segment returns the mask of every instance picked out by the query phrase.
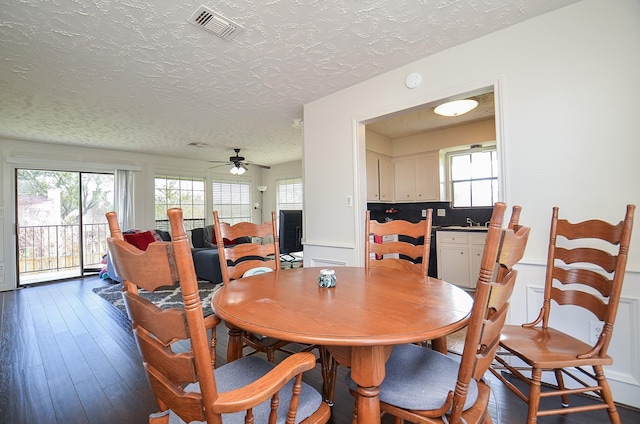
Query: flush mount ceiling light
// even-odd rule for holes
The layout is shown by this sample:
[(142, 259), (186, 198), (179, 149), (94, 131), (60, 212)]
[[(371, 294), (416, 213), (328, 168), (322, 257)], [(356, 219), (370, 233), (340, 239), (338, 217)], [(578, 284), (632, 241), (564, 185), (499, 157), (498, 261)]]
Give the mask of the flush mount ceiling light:
[(434, 109), (434, 113), (444, 116), (458, 116), (469, 112), (474, 109), (478, 106), (478, 102), (476, 100), (468, 99), (464, 99), (462, 100), (457, 100), (441, 104)]

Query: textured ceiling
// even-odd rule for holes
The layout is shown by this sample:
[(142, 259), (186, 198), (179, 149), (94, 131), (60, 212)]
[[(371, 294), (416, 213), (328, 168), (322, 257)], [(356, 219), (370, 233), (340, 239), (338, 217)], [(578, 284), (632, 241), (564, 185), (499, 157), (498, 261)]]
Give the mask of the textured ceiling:
[[(303, 104), (424, 57), (577, 1), (573, 0), (221, 0), (214, 1), (136, 0), (60, 0), (54, 1), (0, 0), (0, 138), (111, 148), (197, 159), (227, 160), (235, 146), (242, 148), (242, 155), (255, 162), (272, 165), (302, 158), (302, 131), (291, 124), (301, 118)], [(246, 28), (230, 41), (225, 41), (199, 27), (186, 23), (201, 3)], [(207, 143), (209, 147), (189, 147), (193, 143)]]

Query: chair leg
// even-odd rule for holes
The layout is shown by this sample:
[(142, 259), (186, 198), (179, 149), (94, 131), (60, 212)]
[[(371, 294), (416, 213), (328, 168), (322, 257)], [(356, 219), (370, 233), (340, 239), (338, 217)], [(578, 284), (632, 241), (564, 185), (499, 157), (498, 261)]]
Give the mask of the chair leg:
[[(558, 388), (561, 390), (565, 390), (565, 387), (561, 369), (554, 369), (554, 372)], [(569, 406), (569, 402), (568, 395), (562, 393), (561, 398), (562, 406), (566, 408), (567, 407)]]
[(602, 388), (601, 392), (601, 396), (603, 400), (608, 406), (607, 410), (611, 423), (616, 424), (620, 424), (620, 420), (619, 415), (617, 411), (609, 385), (603, 370), (602, 366), (594, 366), (593, 369), (597, 380), (599, 384)]
[(215, 369), (217, 366), (217, 359), (216, 354), (217, 340), (215, 332), (217, 330), (214, 328), (210, 331), (212, 331), (212, 336), (209, 343), (210, 353), (212, 360), (212, 367)]
[(337, 376), (337, 362), (335, 359), (323, 345), (319, 347), (321, 367), (323, 382), (323, 389), (325, 400), (331, 407), (334, 401), (336, 380)]
[(448, 353), (447, 346), (447, 340), (446, 335), (442, 337), (437, 339), (433, 339), (431, 342), (433, 350), (442, 353), (446, 355)]
[(528, 410), (527, 423), (530, 424), (537, 424), (537, 413), (539, 408), (540, 402), (541, 383), (542, 375), (542, 369), (537, 368), (533, 368), (532, 371), (531, 382), (529, 392), (528, 402), (529, 406)]

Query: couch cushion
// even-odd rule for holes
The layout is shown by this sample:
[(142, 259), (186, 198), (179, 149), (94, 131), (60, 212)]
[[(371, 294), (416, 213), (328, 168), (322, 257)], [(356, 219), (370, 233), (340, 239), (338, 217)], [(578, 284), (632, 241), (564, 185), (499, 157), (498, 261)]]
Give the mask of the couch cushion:
[(156, 241), (156, 239), (153, 234), (149, 230), (144, 232), (128, 234), (123, 234), (124, 240), (141, 250), (146, 250), (149, 244)]
[(219, 283), (223, 281), (222, 276), (219, 259), (218, 250), (214, 248), (193, 248), (192, 252), (197, 279), (207, 280), (213, 283)]
[(171, 238), (169, 232), (162, 230), (155, 230), (156, 234), (159, 236), (162, 241), (171, 241)]
[[(231, 240), (224, 238), (223, 241), (224, 246), (231, 246), (236, 244), (236, 240)], [(214, 233), (212, 235), (212, 243), (213, 245), (217, 245), (217, 240), (215, 234), (215, 230)]]
[(202, 228), (194, 228), (191, 232), (191, 236), (192, 246), (195, 248), (201, 248), (205, 247), (204, 240), (204, 229)]

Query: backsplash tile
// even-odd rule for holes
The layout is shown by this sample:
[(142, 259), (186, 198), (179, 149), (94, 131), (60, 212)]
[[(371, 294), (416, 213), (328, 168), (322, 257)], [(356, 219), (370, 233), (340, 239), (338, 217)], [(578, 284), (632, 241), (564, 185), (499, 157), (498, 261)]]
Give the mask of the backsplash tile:
[[(418, 222), (422, 217), (422, 210), (431, 208), (433, 209), (432, 220), (432, 226), (438, 226), (467, 225), (466, 220), (468, 218), (483, 225), (490, 220), (493, 211), (493, 207), (479, 208), (452, 208), (450, 202), (420, 202), (418, 203), (368, 203), (367, 207), (371, 212), (371, 218), (379, 221), (383, 221), (388, 217), (392, 219), (400, 219), (414, 222)], [(437, 209), (445, 209), (445, 217), (437, 216)], [(393, 213), (386, 213), (390, 210), (396, 211)]]

